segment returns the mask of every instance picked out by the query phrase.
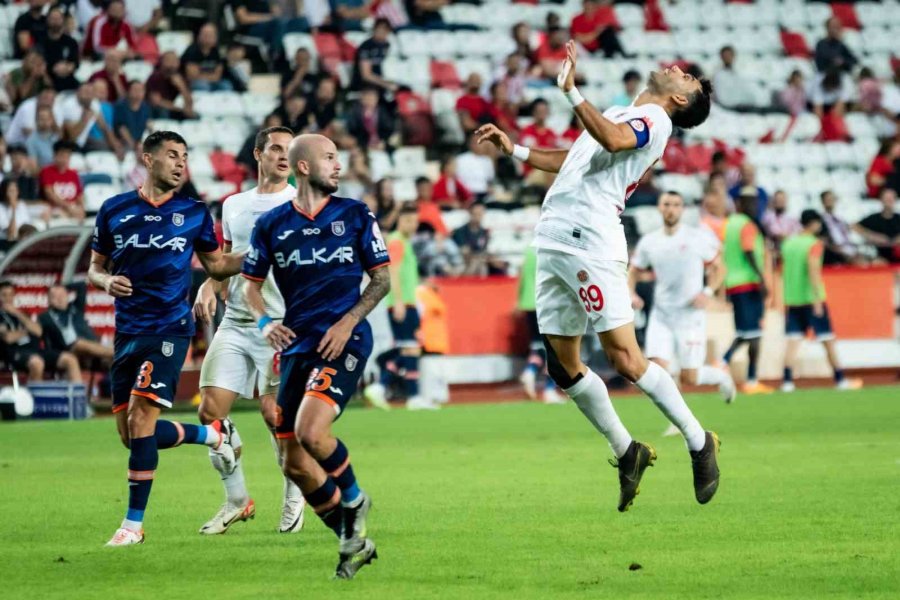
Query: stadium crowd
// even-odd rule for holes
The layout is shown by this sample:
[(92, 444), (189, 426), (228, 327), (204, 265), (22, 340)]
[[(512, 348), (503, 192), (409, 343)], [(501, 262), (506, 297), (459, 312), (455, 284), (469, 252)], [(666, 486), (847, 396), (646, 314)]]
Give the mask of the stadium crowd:
[[(510, 51), (495, 55), (490, 69), (466, 69), (466, 60), (432, 60), (427, 63), (428, 91), (412, 85), (389, 66), (400, 35), (477, 31), (478, 26), (456, 18), (466, 9), (484, 9), (477, 0), (455, 3), (439, 0), (213, 0), (181, 3), (158, 0), (32, 0), (13, 4), (0, 0), (9, 38), (0, 47), (6, 58), (0, 62), (0, 167), (0, 242), (5, 250), (37, 230), (65, 223), (88, 222), (103, 198), (90, 198), (90, 188), (114, 192), (139, 186), (146, 176), (139, 158), (141, 139), (154, 128), (209, 126), (212, 142), (191, 150), (213, 166), (202, 178), (186, 180), (185, 191), (206, 200), (219, 214), (221, 198), (254, 182), (253, 138), (259, 126), (286, 125), (296, 132), (320, 132), (334, 139), (344, 158), (341, 194), (366, 200), (386, 233), (394, 230), (402, 205), (412, 201), (418, 209), (418, 233), (413, 243), (422, 276), (514, 274), (522, 260), (495, 250), (485, 212), (539, 204), (553, 177), (527, 168), (475, 141), (471, 133), (481, 124), (493, 121), (521, 145), (568, 148), (581, 132), (579, 121), (554, 112), (555, 78), (569, 38), (577, 40), (585, 56), (629, 61), (641, 50), (633, 22), (623, 25), (624, 5), (606, 0), (584, 0), (583, 5), (547, 3), (542, 26), (522, 20), (503, 31)], [(850, 5), (825, 18), (813, 49), (790, 35), (781, 36), (785, 56), (807, 56), (807, 68), (792, 69), (782, 87), (768, 93), (745, 68), (740, 44), (722, 44), (715, 67), (681, 59), (683, 69), (712, 78), (717, 106), (744, 115), (788, 115), (788, 131), (768, 131), (758, 142), (782, 142), (796, 122), (813, 114), (818, 123), (808, 142), (853, 142), (849, 115), (866, 115), (882, 145), (858, 187), (882, 204), (870, 214), (848, 221), (836, 207), (863, 200), (827, 189), (819, 195), (829, 264), (900, 263), (900, 216), (894, 210), (900, 186), (900, 59), (890, 59), (892, 77), (883, 77), (844, 41), (848, 27), (856, 35), (862, 25)], [(686, 171), (701, 185), (687, 202), (698, 207), (701, 220), (720, 235), (737, 197), (751, 195), (758, 199), (758, 221), (773, 245), (800, 229), (792, 192), (760, 181), (751, 158), (736, 145), (722, 144)], [(238, 94), (256, 104), (246, 114), (242, 147), (214, 139), (235, 137), (204, 117)], [(603, 108), (631, 103), (646, 77), (636, 62), (612, 85), (605, 80), (602, 95), (590, 98)], [(629, 201), (629, 207), (655, 205), (672, 159), (667, 154), (657, 173), (650, 172)], [(671, 29), (664, 18), (676, 3), (652, 0), (642, 3), (643, 28), (654, 33)], [(439, 112), (427, 94), (454, 90), (452, 103)], [(580, 72), (589, 82), (597, 76), (586, 68)], [(393, 161), (394, 171), (383, 167), (384, 156)], [(403, 173), (403, 160), (411, 160), (411, 172)]]

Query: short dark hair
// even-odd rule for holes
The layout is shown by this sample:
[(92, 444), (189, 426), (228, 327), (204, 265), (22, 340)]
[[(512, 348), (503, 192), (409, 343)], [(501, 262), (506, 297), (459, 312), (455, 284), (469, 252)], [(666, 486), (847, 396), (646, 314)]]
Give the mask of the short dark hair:
[(712, 153), (711, 160), (712, 164), (713, 163), (727, 159), (727, 156), (725, 152), (721, 150), (718, 150)]
[(13, 144), (8, 146), (7, 151), (9, 155), (17, 154), (21, 154), (28, 155), (27, 149), (24, 145), (18, 144)]
[(410, 214), (418, 214), (418, 208), (414, 202), (404, 202), (401, 206), (399, 211), (399, 215)]
[(183, 145), (187, 148), (187, 144), (184, 138), (177, 132), (165, 130), (152, 132), (143, 142), (142, 147), (142, 152), (152, 154), (162, 146), (164, 142), (171, 141)]
[(15, 285), (14, 284), (11, 280), (6, 279), (4, 280), (0, 280), (0, 290), (1, 290), (8, 287), (15, 289)]
[(387, 18), (381, 17), (376, 19), (373, 25), (373, 31), (380, 26), (384, 26), (388, 27), (393, 32), (393, 27), (390, 21)]
[(274, 133), (287, 133), (293, 137), (294, 133), (291, 129), (285, 126), (272, 126), (259, 131), (255, 137), (254, 148), (263, 151), (270, 135)]
[(637, 80), (641, 80), (641, 75), (637, 70), (633, 69), (629, 69), (623, 76), (622, 83), (626, 83), (630, 81)]
[(822, 219), (821, 215), (816, 211), (812, 209), (805, 209), (801, 214), (800, 221), (801, 225), (805, 228), (810, 224), (817, 221), (821, 223)]
[(53, 144), (53, 153), (55, 154), (61, 151), (68, 151), (73, 153), (77, 151), (78, 149), (77, 145), (70, 141), (63, 140), (59, 140)]
[(730, 45), (725, 45), (720, 48), (720, 55), (725, 52), (728, 51), (734, 52), (734, 47)]
[(537, 97), (532, 103), (530, 108), (530, 112), (532, 112), (540, 105), (548, 106), (549, 108), (549, 103), (542, 97)]
[(820, 193), (820, 201), (824, 201), (825, 197), (830, 194), (834, 195), (833, 194), (833, 191), (829, 189), (825, 190)]
[(664, 193), (668, 195), (675, 196), (679, 197), (682, 201), (683, 202), (684, 202), (684, 198), (680, 191), (672, 190), (670, 189), (665, 192)]
[(697, 126), (703, 123), (709, 116), (711, 104), (711, 97), (713, 90), (712, 83), (707, 78), (699, 78), (701, 89), (695, 92), (690, 98), (687, 106), (676, 111), (671, 116), (672, 124), (677, 127), (684, 129), (689, 129)]
[(415, 186), (418, 187), (418, 186), (426, 183), (430, 184), (432, 183), (430, 179), (428, 177), (424, 176), (420, 176), (415, 179)]

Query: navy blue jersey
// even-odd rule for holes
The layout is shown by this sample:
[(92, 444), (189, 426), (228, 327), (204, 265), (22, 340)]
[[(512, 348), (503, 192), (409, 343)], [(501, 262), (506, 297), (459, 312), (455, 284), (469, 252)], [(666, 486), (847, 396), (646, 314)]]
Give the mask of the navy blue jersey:
[(96, 218), (92, 247), (94, 251), (112, 260), (111, 274), (129, 277), (133, 287), (132, 296), (115, 299), (117, 332), (135, 335), (194, 335), (194, 324), (189, 299), (191, 284), (191, 263), (193, 252), (210, 253), (218, 249), (211, 214), (204, 203), (178, 193), (156, 207), (136, 190), (115, 196), (105, 201)]
[[(251, 236), (250, 247), (243, 263), (243, 275), (251, 280), (263, 281), (271, 269), (286, 306), (284, 324), (298, 336), (282, 354), (298, 354), (315, 351), (325, 332), (345, 315), (359, 300), (363, 273), (389, 264), (389, 255), (374, 216), (363, 203), (353, 199), (331, 196), (315, 215), (310, 215), (297, 209), (293, 202), (288, 202), (271, 210), (258, 219)], [(367, 354), (372, 349), (371, 329), (364, 319), (355, 329), (346, 347)]]

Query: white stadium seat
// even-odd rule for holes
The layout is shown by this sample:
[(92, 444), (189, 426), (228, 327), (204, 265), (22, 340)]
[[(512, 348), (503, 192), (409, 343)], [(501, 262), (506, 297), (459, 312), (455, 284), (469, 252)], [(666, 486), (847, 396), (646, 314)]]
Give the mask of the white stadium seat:
[(285, 51), (287, 57), (292, 61), (297, 50), (302, 47), (307, 48), (311, 53), (313, 65), (318, 60), (318, 53), (315, 41), (311, 35), (303, 33), (288, 33), (283, 38), (283, 43)]
[(111, 152), (99, 151), (95, 151), (85, 154), (85, 161), (87, 170), (92, 173), (102, 173), (107, 174), (114, 179), (120, 178), (121, 174), (121, 164), (115, 154)]
[(85, 205), (85, 210), (89, 213), (96, 213), (100, 208), (105, 200), (121, 192), (120, 186), (112, 184), (92, 184), (85, 187), (84, 191)]
[(393, 166), (393, 173), (398, 177), (402, 177), (413, 178), (426, 175), (427, 170), (426, 153), (426, 148), (419, 146), (414, 147), (400, 147), (394, 153), (392, 158)]

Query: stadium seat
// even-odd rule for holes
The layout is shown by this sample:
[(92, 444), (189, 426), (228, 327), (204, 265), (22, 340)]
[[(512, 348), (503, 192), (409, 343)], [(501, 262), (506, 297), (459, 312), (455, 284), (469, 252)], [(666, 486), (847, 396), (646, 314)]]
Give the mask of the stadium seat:
[(399, 178), (394, 180), (393, 185), (394, 196), (397, 201), (403, 202), (407, 202), (415, 200), (417, 196), (414, 180), (409, 178)]
[(368, 154), (372, 180), (377, 181), (385, 177), (391, 176), (394, 170), (390, 156), (385, 151), (369, 149)]
[(804, 35), (796, 31), (792, 31), (785, 29), (780, 32), (780, 37), (784, 53), (790, 57), (795, 57), (807, 59), (811, 57), (812, 53)]
[(162, 31), (155, 36), (160, 53), (171, 51), (181, 57), (184, 52), (192, 42), (193, 37), (191, 33), (186, 31)]
[(302, 47), (308, 49), (311, 54), (313, 64), (316, 64), (318, 60), (318, 52), (315, 41), (309, 33), (287, 33), (283, 38), (284, 49), (287, 57), (292, 61), (298, 49)]
[(648, 206), (640, 206), (632, 208), (626, 208), (625, 213), (633, 217), (638, 231), (640, 235), (645, 235), (650, 232), (660, 228), (663, 224), (661, 215), (659, 211), (656, 207)]
[(120, 178), (122, 173), (121, 168), (121, 164), (115, 154), (111, 152), (95, 151), (84, 155), (87, 170), (92, 173), (104, 173), (115, 179)]
[(128, 61), (123, 64), (123, 71), (126, 77), (129, 81), (133, 80), (146, 81), (152, 73), (154, 69), (154, 65), (145, 61)]
[(85, 211), (90, 214), (97, 213), (105, 200), (121, 192), (118, 186), (111, 184), (92, 184), (85, 187), (84, 191), (85, 205)]
[(493, 73), (493, 69), (490, 61), (484, 58), (476, 57), (468, 57), (463, 59), (459, 59), (455, 61), (457, 72), (462, 82), (472, 73), (478, 73), (481, 77), (483, 84), (488, 84), (494, 80)]
[(194, 109), (204, 117), (208, 118), (213, 117), (243, 117), (245, 110), (240, 94), (233, 92), (193, 92)]
[(414, 178), (418, 176), (424, 176), (427, 170), (426, 149), (420, 146), (414, 147), (407, 146), (396, 149), (392, 158), (394, 176)]
[(643, 30), (645, 22), (644, 19), (644, 12), (642, 7), (631, 4), (615, 4), (615, 11), (616, 17), (623, 29), (636, 29)]
[(242, 95), (243, 113), (254, 123), (261, 123), (267, 115), (274, 111), (278, 107), (280, 100), (279, 95), (265, 94), (259, 94), (248, 92)]

